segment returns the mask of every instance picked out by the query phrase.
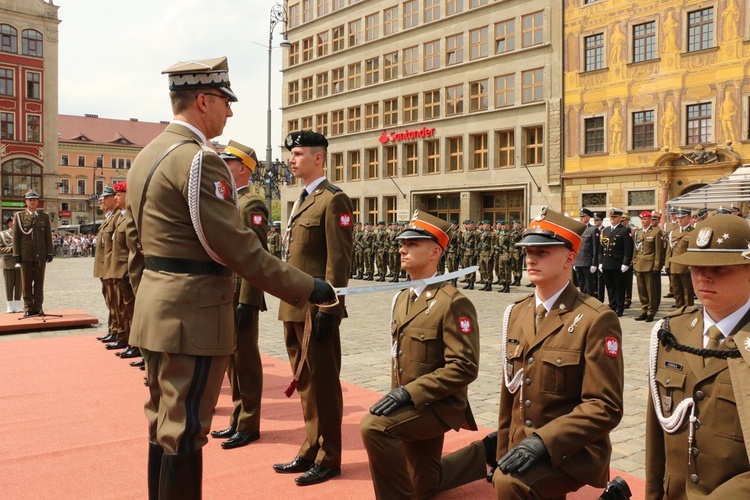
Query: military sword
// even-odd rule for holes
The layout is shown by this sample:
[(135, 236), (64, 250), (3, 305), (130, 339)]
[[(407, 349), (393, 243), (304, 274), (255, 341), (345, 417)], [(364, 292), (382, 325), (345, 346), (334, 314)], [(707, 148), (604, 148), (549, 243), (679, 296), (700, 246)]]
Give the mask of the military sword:
[(471, 266), (460, 270), (445, 274), (428, 278), (403, 282), (397, 283), (391, 283), (380, 285), (369, 285), (363, 286), (334, 288), (337, 296), (353, 295), (357, 294), (374, 293), (390, 291), (423, 286), (458, 278), (464, 275), (476, 272), (480, 268), (477, 266)]

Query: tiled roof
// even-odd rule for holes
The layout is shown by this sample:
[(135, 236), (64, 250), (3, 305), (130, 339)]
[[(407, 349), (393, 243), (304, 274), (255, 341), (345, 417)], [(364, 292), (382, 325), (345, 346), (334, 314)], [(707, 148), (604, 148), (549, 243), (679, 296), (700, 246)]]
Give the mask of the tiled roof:
[(105, 144), (128, 145), (144, 147), (159, 134), (163, 131), (167, 124), (158, 122), (145, 122), (133, 120), (124, 120), (101, 118), (94, 115), (83, 116), (65, 115), (59, 114), (58, 119), (58, 140), (63, 141)]

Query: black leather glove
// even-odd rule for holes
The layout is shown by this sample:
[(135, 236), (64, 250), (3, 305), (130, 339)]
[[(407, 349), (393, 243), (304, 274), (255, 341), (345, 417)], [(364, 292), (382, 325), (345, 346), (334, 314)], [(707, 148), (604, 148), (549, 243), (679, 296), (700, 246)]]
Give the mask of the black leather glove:
[(407, 390), (402, 386), (392, 390), (377, 402), (369, 409), (370, 413), (378, 416), (383, 415), (387, 416), (395, 410), (413, 402)]
[(330, 284), (318, 278), (314, 278), (314, 283), (313, 290), (309, 298), (309, 302), (313, 304), (324, 304), (335, 301), (336, 297), (335, 291)]
[(20, 256), (14, 256), (13, 259), (15, 263), (19, 263), (19, 265), (22, 261), (22, 257)]
[(521, 475), (537, 462), (548, 458), (549, 454), (543, 441), (537, 434), (533, 435), (524, 439), (516, 446), (504, 455), (498, 463), (498, 467), (503, 473), (508, 474), (515, 472)]
[(322, 342), (328, 339), (334, 329), (338, 326), (340, 319), (338, 316), (318, 311), (315, 317), (313, 327), (313, 334), (316, 341)]
[(46, 261), (47, 263), (51, 263), (53, 259), (53, 255), (47, 255), (46, 257)]
[(250, 327), (254, 311), (254, 307), (250, 305), (239, 303), (236, 309), (236, 325), (238, 330), (246, 330)]

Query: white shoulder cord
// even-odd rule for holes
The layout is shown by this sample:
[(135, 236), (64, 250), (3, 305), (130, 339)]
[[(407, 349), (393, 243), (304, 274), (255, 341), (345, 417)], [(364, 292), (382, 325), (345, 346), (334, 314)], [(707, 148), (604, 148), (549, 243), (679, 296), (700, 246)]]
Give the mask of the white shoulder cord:
[[(522, 389), (522, 385), (521, 381), (525, 370), (522, 368), (514, 375), (512, 379), (509, 379), (509, 367), (507, 357), (507, 336), (511, 312), (515, 304), (511, 303), (506, 309), (503, 317), (501, 347), (501, 359), (504, 364), (503, 377), (505, 386), (511, 394), (515, 394), (520, 386)], [(521, 391), (521, 393), (521, 399), (523, 396)]]
[(11, 247), (12, 245), (12, 236), (11, 231), (12, 230), (8, 229), (1, 232), (0, 233), (0, 238), (2, 238), (2, 242), (3, 246), (7, 247)]
[[(395, 336), (392, 341), (392, 349), (391, 353), (394, 360), (393, 369), (394, 373), (400, 384), (400, 379), (395, 362), (398, 357), (398, 348), (397, 350), (398, 340)], [(394, 321), (394, 316), (395, 306), (398, 298), (402, 291), (398, 291), (394, 296), (392, 300), (391, 314), (390, 319), (390, 325), (393, 325)]]
[(658, 389), (656, 379), (656, 373), (658, 353), (658, 333), (665, 320), (661, 320), (652, 328), (650, 343), (650, 355), (649, 378), (650, 387), (655, 411), (658, 421), (665, 432), (669, 433), (673, 433), (680, 429), (685, 419), (686, 415), (690, 412), (689, 420), (688, 453), (688, 464), (690, 464), (692, 444), (693, 442), (696, 418), (695, 415), (695, 405), (692, 397), (685, 398), (676, 406), (674, 411), (670, 417), (664, 417), (661, 402), (658, 395)]
[[(222, 265), (225, 265), (224, 261), (213, 251), (205, 237), (200, 218), (200, 187), (202, 167), (202, 163), (204, 152), (212, 152), (214, 151), (203, 144), (201, 148), (196, 154), (193, 159), (189, 172), (188, 187), (188, 203), (191, 220), (199, 240), (202, 246), (209, 256), (216, 262)], [(232, 195), (235, 205), (237, 205), (236, 186), (230, 170), (226, 167), (232, 183)]]
[(294, 203), (289, 216), (284, 235), (281, 242), (282, 250), (282, 260), (286, 260), (288, 255), (288, 246), (291, 228), (292, 219), (300, 203), (299, 197)]

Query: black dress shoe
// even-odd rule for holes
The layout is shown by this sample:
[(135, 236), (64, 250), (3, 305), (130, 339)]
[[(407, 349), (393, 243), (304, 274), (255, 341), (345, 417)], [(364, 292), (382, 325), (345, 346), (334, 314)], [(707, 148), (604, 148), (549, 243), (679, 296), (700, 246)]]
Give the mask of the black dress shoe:
[(123, 359), (132, 358), (141, 356), (140, 350), (136, 347), (130, 346), (123, 352), (119, 354), (120, 358)]
[(648, 323), (648, 322), (652, 322), (654, 319), (654, 315), (647, 315), (644, 321)]
[(647, 314), (643, 314), (643, 313), (641, 314), (635, 318), (633, 319), (636, 321), (642, 321), (646, 319), (647, 318)]
[(115, 334), (114, 333), (110, 333), (105, 337), (101, 339), (101, 342), (106, 343), (116, 342), (117, 339)]
[(104, 345), (107, 350), (111, 350), (124, 349), (128, 347), (127, 343), (123, 341), (119, 341), (117, 342)]
[(234, 427), (230, 426), (228, 428), (211, 432), (211, 436), (214, 438), (228, 438), (232, 436), (236, 433), (236, 429)]
[(145, 359), (141, 359), (141, 360), (128, 363), (133, 367), (145, 367)]
[(315, 464), (300, 477), (295, 478), (296, 483), (301, 486), (311, 485), (321, 483), (340, 475), (341, 471), (340, 467), (330, 468)]
[(38, 316), (40, 312), (28, 310), (26, 312), (25, 310), (23, 317), (27, 317)]
[(665, 295), (664, 294), (664, 298), (673, 298), (674, 296), (674, 294), (673, 293), (669, 293)]
[(113, 337), (111, 340), (107, 340), (106, 342), (114, 341), (114, 337), (113, 334), (111, 332), (107, 332), (107, 334), (103, 336), (99, 336), (95, 338), (100, 341), (105, 342), (105, 339), (110, 338), (108, 337)]
[(274, 464), (273, 466), (274, 470), (278, 473), (297, 473), (304, 472), (308, 471), (311, 467), (315, 465), (314, 461), (306, 459), (296, 456), (291, 462), (287, 463)]
[(231, 449), (241, 447), (249, 444), (254, 441), (258, 440), (260, 436), (259, 433), (246, 433), (236, 432), (225, 442), (221, 443), (221, 447), (224, 449)]

